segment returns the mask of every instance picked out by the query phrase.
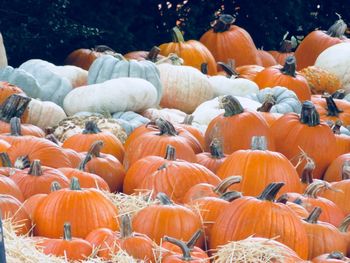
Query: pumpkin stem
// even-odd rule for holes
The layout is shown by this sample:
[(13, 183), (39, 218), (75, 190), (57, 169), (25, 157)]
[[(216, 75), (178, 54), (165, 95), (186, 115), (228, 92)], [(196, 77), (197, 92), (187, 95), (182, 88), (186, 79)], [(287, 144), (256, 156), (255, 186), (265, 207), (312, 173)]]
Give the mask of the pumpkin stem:
[(230, 176), (221, 181), (213, 190), (213, 192), (219, 195), (223, 195), (227, 190), (228, 188), (234, 184), (239, 183), (241, 182), (242, 178), (241, 176)]
[(274, 201), (279, 191), (285, 184), (284, 182), (281, 182), (277, 183), (270, 183), (264, 190), (257, 198), (257, 199), (265, 201)]
[(283, 39), (280, 44), (279, 52), (282, 53), (288, 53), (292, 52), (293, 46), (293, 44), (291, 40), (289, 40)]
[(182, 260), (187, 261), (191, 261), (192, 259), (190, 252), (190, 248), (186, 245), (186, 243), (180, 240), (166, 236), (162, 239), (179, 247), (181, 250), (183, 254), (181, 258)]
[(346, 94), (345, 95), (345, 91), (344, 89), (340, 89), (336, 91), (331, 95), (333, 99), (342, 99), (344, 98)]
[(100, 157), (101, 150), (103, 147), (104, 146), (104, 142), (101, 140), (97, 140), (99, 141), (95, 141), (91, 146), (88, 152), (88, 154), (89, 154), (94, 158)]
[(187, 114), (185, 117), (183, 122), (181, 123), (187, 125), (192, 125), (194, 119), (194, 115), (190, 114)]
[(71, 179), (70, 186), (70, 190), (82, 190), (80, 186), (79, 179), (75, 177), (72, 177)]
[(327, 105), (327, 116), (339, 116), (339, 113), (344, 112), (338, 108), (333, 98), (330, 94), (326, 94), (321, 97), (324, 98), (325, 98)]
[(208, 64), (206, 63), (202, 63), (200, 66), (200, 70), (202, 74), (207, 75), (208, 75)]
[(161, 192), (159, 192), (156, 197), (160, 202), (163, 205), (174, 205), (174, 204), (171, 200), (165, 193)]
[(239, 75), (234, 69), (233, 67), (228, 64), (227, 64), (223, 62), (217, 62), (217, 65), (221, 66), (221, 67), (225, 72), (226, 73), (228, 78), (237, 78)]
[(153, 46), (151, 50), (149, 52), (146, 58), (146, 59), (150, 61), (155, 62), (157, 61), (157, 58), (160, 52), (160, 48), (156, 46)]
[(342, 168), (342, 180), (345, 180), (350, 179), (350, 160), (345, 160), (347, 161), (344, 161)]
[(272, 95), (274, 94), (267, 94), (264, 99), (264, 101), (262, 105), (258, 108), (257, 107), (257, 111), (262, 112), (270, 112), (272, 108), (276, 103), (276, 100), (274, 96)]
[(225, 157), (225, 156), (222, 150), (222, 146), (220, 141), (216, 138), (214, 138), (209, 146), (210, 153), (212, 158), (220, 159)]
[(311, 127), (316, 126), (320, 124), (320, 119), (319, 114), (316, 109), (314, 105), (311, 101), (305, 101), (302, 105), (301, 113), (300, 118), (300, 122), (307, 125)]
[(122, 239), (125, 238), (131, 237), (133, 233), (131, 221), (131, 219), (129, 215), (125, 214), (126, 215), (122, 215), (121, 220), (121, 224), (120, 235)]
[(235, 22), (235, 18), (232, 16), (228, 14), (222, 14), (217, 20), (216, 19), (212, 25), (213, 30), (215, 33), (224, 32), (230, 29), (230, 26)]
[(286, 204), (288, 202), (289, 198), (288, 194), (284, 194), (280, 196), (276, 201), (279, 203)]
[(19, 156), (15, 161), (13, 167), (14, 165), (14, 168), (20, 169), (24, 169), (30, 167), (31, 163), (29, 159), (29, 156), (27, 155), (25, 156)]
[(81, 132), (84, 134), (96, 134), (101, 132), (101, 131), (98, 127), (96, 123), (97, 122), (91, 121), (87, 121), (85, 124), (85, 129)]
[(307, 162), (304, 167), (303, 171), (302, 172), (301, 179), (301, 183), (307, 185), (309, 185), (313, 183), (313, 172), (316, 166), (315, 167), (315, 163), (312, 158), (307, 158), (306, 160)]
[(203, 233), (203, 230), (200, 229), (198, 230), (194, 233), (190, 239), (186, 244), (189, 249), (192, 250), (194, 247), (196, 243), (200, 237)]
[(161, 118), (157, 118), (154, 122), (151, 122), (146, 125), (147, 126), (151, 124), (154, 125), (156, 125), (160, 132), (159, 135), (167, 135), (174, 136), (178, 135), (178, 133), (173, 125), (168, 121)]
[(45, 140), (46, 139), (52, 142), (57, 145), (60, 145), (60, 142), (59, 141), (54, 134), (49, 134), (45, 136)]
[(338, 228), (340, 232), (345, 233), (347, 233), (349, 228), (350, 222), (350, 215), (347, 216), (343, 219), (345, 220), (343, 220)]
[(285, 59), (285, 63), (282, 69), (281, 70), (282, 73), (289, 76), (296, 77), (296, 60), (295, 56), (291, 55), (293, 56), (289, 56)]
[(228, 202), (232, 202), (232, 201), (242, 197), (242, 193), (237, 191), (228, 191), (230, 192), (226, 192), (219, 197), (219, 198)]
[(104, 45), (99, 45), (95, 46), (92, 50), (97, 52), (106, 53), (104, 52), (110, 53), (108, 52), (112, 53), (116, 53), (117, 52), (108, 46)]
[(329, 253), (329, 256), (328, 254), (327, 259), (331, 259), (344, 260), (344, 263), (346, 259), (343, 253), (338, 251), (333, 251), (335, 252)]
[(345, 32), (346, 32), (347, 26), (345, 22), (341, 19), (338, 19), (328, 30), (326, 33), (328, 35), (332, 37), (341, 38), (343, 37)]
[(0, 120), (9, 123), (12, 118), (15, 117), (21, 118), (28, 106), (31, 99), (31, 98), (16, 94), (12, 94), (14, 95), (9, 96), (5, 101), (0, 107)]
[(333, 132), (333, 133), (338, 135), (341, 134), (340, 128), (341, 129), (343, 123), (341, 122), (343, 121), (337, 120), (336, 120), (334, 124), (333, 124), (331, 128)]
[(11, 118), (10, 123), (10, 135), (13, 136), (22, 136), (21, 129), (21, 123), (20, 118), (16, 117), (12, 117), (14, 118)]
[(319, 207), (315, 207), (306, 219), (303, 220), (311, 224), (317, 224), (317, 222), (321, 213), (322, 213), (322, 209)]
[(300, 198), (298, 198), (296, 199), (292, 202), (298, 205), (302, 205), (303, 203), (302, 199)]
[(166, 155), (165, 155), (164, 159), (171, 161), (175, 161), (176, 159), (176, 149), (171, 145), (167, 145), (166, 151)]
[(0, 154), (0, 158), (2, 165), (2, 167), (13, 167), (10, 159), (8, 154), (5, 152), (1, 152)]
[(253, 136), (251, 142), (251, 149), (254, 150), (259, 150), (266, 151), (267, 149), (267, 140), (265, 136)]
[(64, 224), (64, 229), (63, 240), (70, 241), (72, 240), (71, 228), (71, 224), (67, 222), (65, 223)]
[(41, 165), (40, 160), (36, 160), (38, 159), (34, 160), (33, 161), (30, 166), (28, 173), (28, 175), (39, 176), (40, 176), (44, 173), (43, 172)]
[(172, 28), (172, 34), (173, 42), (180, 43), (185, 42), (183, 35), (179, 28), (176, 26)]
[(224, 109), (225, 110), (224, 117), (230, 117), (241, 113), (245, 111), (244, 110), (242, 106), (238, 100), (234, 97), (231, 95), (224, 95), (220, 100), (220, 107)]
[(51, 189), (50, 187), (51, 192), (53, 192), (61, 189), (61, 185), (56, 181), (53, 181), (51, 184)]
[(303, 195), (309, 197), (314, 198), (316, 199), (318, 194), (320, 190), (325, 189), (332, 189), (329, 183), (327, 182), (318, 180), (314, 182), (309, 185), (308, 186), (305, 190), (303, 194)]
[(92, 158), (92, 155), (89, 153), (88, 152), (83, 160), (82, 160), (77, 169), (81, 171), (85, 171), (86, 165)]

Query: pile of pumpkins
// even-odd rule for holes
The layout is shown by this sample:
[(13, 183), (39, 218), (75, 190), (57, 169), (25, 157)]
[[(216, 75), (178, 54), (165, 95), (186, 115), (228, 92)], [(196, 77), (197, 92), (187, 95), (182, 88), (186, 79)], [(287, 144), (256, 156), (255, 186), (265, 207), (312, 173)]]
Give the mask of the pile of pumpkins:
[[(156, 244), (167, 250), (160, 262), (230, 262), (216, 256), (215, 251), (232, 241), (241, 240), (253, 235), (257, 238), (276, 238), (274, 242), (292, 252), (282, 262), (349, 262), (350, 250), (350, 132), (347, 128), (350, 122), (350, 42), (344, 35), (347, 25), (340, 19), (326, 32), (317, 30), (306, 36), (293, 53), (291, 41), (283, 39), (280, 51), (258, 50), (248, 32), (235, 25), (232, 15), (221, 15), (199, 41), (193, 40), (185, 41), (178, 27), (172, 28), (174, 42), (163, 44), (148, 51), (136, 51), (121, 55), (103, 45), (92, 50), (80, 49), (69, 54), (63, 67), (38, 59), (32, 59), (15, 68), (7, 65), (5, 49), (0, 37), (0, 208), (2, 217), (12, 217), (13, 223), (18, 225), (17, 235), (32, 234), (45, 254), (67, 255), (69, 260), (82, 260), (98, 248), (97, 255), (107, 260), (121, 248), (137, 259), (155, 263), (153, 250)], [(132, 194), (148, 191), (157, 202), (131, 215), (121, 215), (104, 192)]]

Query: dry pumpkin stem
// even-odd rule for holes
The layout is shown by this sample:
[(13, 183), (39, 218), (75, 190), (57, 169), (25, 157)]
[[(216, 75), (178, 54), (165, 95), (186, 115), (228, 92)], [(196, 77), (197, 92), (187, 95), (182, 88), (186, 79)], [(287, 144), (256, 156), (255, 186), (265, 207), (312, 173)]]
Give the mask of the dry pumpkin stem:
[(350, 215), (349, 215), (345, 217), (341, 223), (338, 228), (340, 232), (347, 233), (349, 229), (350, 223)]
[(21, 118), (28, 106), (30, 101), (31, 101), (31, 98), (16, 94), (12, 94), (14, 95), (9, 96), (5, 101), (0, 107), (0, 120), (9, 123), (12, 118), (15, 117)]
[(172, 136), (174, 136), (178, 135), (178, 133), (173, 125), (168, 121), (161, 118), (158, 118), (154, 121), (152, 121), (147, 124), (146, 125), (147, 128), (150, 124), (151, 125), (155, 126), (155, 128), (159, 129), (159, 135), (163, 135), (164, 134)]
[(341, 130), (340, 130), (342, 126), (343, 123), (341, 122), (343, 121), (337, 120), (336, 121), (332, 126), (331, 128), (334, 134), (339, 134), (337, 135), (341, 134)]
[(345, 32), (346, 32), (347, 28), (347, 26), (345, 22), (341, 19), (339, 19), (330, 27), (326, 33), (328, 35), (332, 37), (341, 38), (343, 37)]
[(235, 191), (229, 191), (227, 192), (226, 192), (219, 197), (221, 199), (226, 201), (231, 202), (237, 199), (242, 197), (243, 196), (241, 192)]
[(217, 62), (217, 66), (218, 65), (224, 70), (227, 75), (228, 78), (237, 78), (239, 75), (240, 74), (236, 72), (232, 66), (223, 62)]
[(177, 26), (176, 26), (172, 28), (172, 38), (173, 42), (177, 43), (184, 42), (185, 42), (183, 35), (180, 30)]
[(228, 188), (234, 184), (240, 183), (242, 179), (242, 177), (240, 176), (230, 176), (221, 181), (213, 190), (213, 192), (219, 195), (223, 195), (227, 190)]
[(288, 194), (284, 194), (280, 196), (280, 197), (275, 201), (279, 203), (286, 204), (288, 202), (289, 198)]
[(56, 181), (53, 181), (51, 184), (50, 191), (51, 189), (51, 192), (57, 191), (61, 189), (61, 185)]
[(266, 151), (267, 149), (267, 140), (265, 136), (253, 136), (251, 142), (251, 149), (254, 150), (259, 150)]
[(224, 117), (228, 117), (242, 113), (244, 110), (242, 106), (238, 100), (234, 97), (230, 95), (226, 95), (226, 96), (221, 97), (220, 102), (220, 108), (222, 108), (225, 110), (224, 115)]
[(2, 165), (2, 167), (13, 167), (10, 159), (8, 154), (5, 152), (1, 152), (0, 154), (0, 158)]
[(88, 154), (89, 154), (94, 158), (100, 157), (100, 154), (102, 149), (104, 145), (104, 142), (101, 140), (97, 140), (99, 141), (95, 141), (91, 146), (88, 152)]
[(186, 244), (189, 249), (192, 250), (195, 246), (196, 243), (200, 237), (203, 233), (203, 231), (204, 230), (201, 229), (197, 230), (187, 242)]
[(191, 125), (192, 125), (194, 119), (194, 115), (190, 114), (187, 114), (185, 117), (183, 122), (182, 123), (182, 124)]
[(160, 48), (157, 46), (153, 46), (151, 50), (149, 52), (146, 58), (146, 59), (150, 61), (155, 62), (157, 61), (157, 56), (158, 56), (160, 52)]
[(45, 140), (46, 139), (56, 144), (56, 145), (60, 145), (60, 142), (59, 141), (54, 134), (49, 134), (45, 136)]
[(16, 117), (12, 117), (14, 118), (11, 118), (10, 123), (10, 135), (13, 136), (22, 136), (21, 127), (21, 123), (20, 118)]
[(72, 239), (71, 228), (71, 224), (67, 222), (65, 223), (64, 224), (63, 239), (64, 240), (71, 241)]
[(317, 193), (323, 189), (333, 189), (329, 183), (325, 181), (323, 181), (319, 180), (314, 182), (309, 185), (308, 186), (305, 190), (303, 194), (305, 196), (307, 196), (313, 198), (317, 198)]
[(175, 204), (171, 201), (171, 200), (165, 193), (161, 192), (159, 192), (156, 197), (156, 199), (158, 199), (162, 205), (169, 205), (171, 206)]
[(80, 186), (80, 184), (78, 178), (74, 177), (71, 179), (70, 186), (70, 190), (75, 190), (77, 191), (82, 190)]
[(306, 158), (306, 163), (302, 172), (301, 177), (301, 183), (303, 184), (310, 185), (312, 182), (313, 184), (313, 172), (316, 166), (314, 160), (309, 157)]
[(317, 224), (317, 222), (322, 212), (322, 209), (319, 207), (315, 207), (311, 212), (307, 218), (303, 219), (305, 221), (311, 224)]
[(288, 53), (292, 52), (293, 46), (293, 44), (291, 40), (283, 39), (280, 44), (279, 52), (282, 53)]
[(24, 169), (30, 167), (31, 163), (29, 159), (29, 156), (27, 155), (25, 156), (21, 156), (17, 157), (17, 158), (14, 163), (13, 167), (19, 169), (23, 170)]
[(346, 260), (346, 259), (343, 253), (338, 251), (336, 251), (329, 253), (329, 255), (327, 257), (327, 259), (333, 259), (342, 260)]
[(219, 18), (212, 23), (212, 27), (214, 32), (216, 33), (220, 32), (224, 32), (230, 29), (230, 26), (234, 23), (236, 19), (232, 16), (227, 14), (221, 14)]
[(222, 150), (222, 143), (216, 138), (214, 138), (210, 144), (209, 147), (210, 153), (212, 158), (220, 159), (225, 157), (225, 156)]
[(263, 104), (258, 108), (257, 107), (257, 111), (262, 112), (270, 112), (272, 108), (276, 103), (276, 98), (272, 95), (274, 94), (266, 94), (266, 96), (265, 96)]
[(101, 132), (101, 131), (98, 127), (96, 123), (97, 122), (91, 121), (87, 121), (85, 124), (85, 129), (81, 132), (84, 134), (96, 134)]
[(331, 95), (333, 99), (342, 99), (346, 96), (345, 91), (344, 89), (340, 89), (336, 91)]
[(342, 180), (350, 179), (350, 160), (345, 160), (342, 167)]
[(325, 98), (327, 105), (327, 116), (339, 116), (339, 112), (340, 113), (344, 112), (338, 108), (332, 96), (328, 94), (324, 95), (323, 94), (322, 98)]
[(259, 200), (274, 201), (276, 197), (276, 196), (280, 190), (285, 184), (284, 182), (279, 182), (277, 183), (271, 183), (266, 187), (262, 193), (262, 194), (257, 197)]
[(295, 56), (288, 56), (285, 61), (285, 63), (281, 70), (282, 73), (289, 76), (296, 77), (296, 60)]
[(181, 258), (182, 260), (187, 261), (191, 261), (192, 259), (190, 252), (190, 249), (185, 242), (182, 241), (171, 237), (165, 236), (163, 239), (166, 241), (171, 243), (179, 247), (181, 250), (183, 254)]
[(311, 101), (305, 101), (302, 105), (301, 113), (300, 118), (300, 122), (307, 125), (311, 127), (316, 126), (320, 124), (320, 118), (319, 114), (316, 109), (314, 105)]
[(30, 166), (28, 173), (28, 175), (39, 176), (41, 176), (43, 173), (41, 165), (40, 160), (36, 160), (38, 159), (34, 160), (33, 161)]
[(115, 53), (117, 52), (108, 46), (104, 45), (96, 45), (92, 50), (98, 52), (102, 52), (100, 53), (106, 52), (106, 53), (108, 52)]
[(86, 166), (88, 162), (92, 159), (92, 154), (88, 153), (87, 153), (85, 157), (80, 163), (77, 169), (81, 171), (85, 171)]

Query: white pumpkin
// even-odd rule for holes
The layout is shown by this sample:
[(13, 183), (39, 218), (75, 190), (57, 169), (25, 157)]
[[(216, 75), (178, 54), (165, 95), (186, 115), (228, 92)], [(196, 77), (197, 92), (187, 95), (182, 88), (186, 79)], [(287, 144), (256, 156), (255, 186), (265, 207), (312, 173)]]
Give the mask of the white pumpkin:
[(172, 123), (182, 123), (187, 114), (184, 112), (176, 109), (162, 108), (164, 109), (149, 108), (141, 113), (143, 116), (153, 121), (158, 118), (161, 118), (166, 120)]
[(53, 66), (51, 70), (60, 76), (68, 79), (71, 84), (73, 88), (86, 85), (88, 76), (88, 71), (85, 70), (79, 67), (71, 65), (57, 66), (53, 64), (49, 63)]
[(206, 75), (202, 74), (198, 69), (188, 66), (183, 66), (173, 65), (166, 63), (157, 65), (160, 72), (160, 76), (163, 87), (163, 95), (160, 104), (161, 107), (166, 108), (175, 108), (190, 114), (195, 110), (197, 106), (213, 97), (213, 88)]
[(139, 112), (153, 106), (157, 100), (157, 90), (151, 83), (143, 79), (137, 78), (119, 78), (106, 81), (102, 83), (84, 86), (73, 89), (66, 97), (64, 100), (63, 107), (65, 111), (69, 116), (82, 111), (102, 113), (109, 112), (109, 113), (129, 111)]
[(32, 99), (29, 104), (28, 109), (29, 111), (28, 118), (27, 122), (31, 124), (35, 125), (43, 129), (57, 125), (60, 121), (67, 117), (64, 111), (61, 107), (54, 103), (49, 101), (41, 101), (37, 99)]
[(259, 91), (259, 89), (258, 85), (254, 82), (250, 80), (241, 78), (237, 78), (233, 76), (229, 77), (217, 75), (218, 76), (213, 76), (208, 78), (213, 87), (214, 93), (214, 97), (226, 95), (238, 96), (242, 96), (243, 97), (250, 94), (255, 93)]
[[(221, 97), (217, 97), (213, 99), (205, 102), (198, 106), (196, 109), (193, 113), (194, 119), (193, 121), (202, 125), (208, 125), (212, 119), (223, 113), (224, 113), (224, 109), (220, 108), (219, 98)], [(236, 96), (235, 96), (239, 101), (244, 109), (256, 110), (256, 109), (262, 105), (258, 102), (247, 98)]]
[(350, 91), (350, 42), (343, 42), (345, 43), (340, 43), (332, 46), (323, 51), (316, 59), (315, 66), (319, 67), (328, 71), (334, 74), (341, 80), (342, 84), (342, 88), (346, 90), (346, 91)]
[(7, 66), (8, 64), (6, 52), (3, 40), (2, 34), (0, 32), (0, 68), (3, 68)]

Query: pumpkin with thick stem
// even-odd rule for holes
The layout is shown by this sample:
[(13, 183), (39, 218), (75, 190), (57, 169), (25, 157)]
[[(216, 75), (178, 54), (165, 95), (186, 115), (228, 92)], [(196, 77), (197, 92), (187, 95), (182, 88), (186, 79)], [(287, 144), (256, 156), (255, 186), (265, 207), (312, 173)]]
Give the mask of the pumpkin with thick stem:
[(17, 167), (18, 168), (13, 167), (12, 163), (9, 156), (6, 152), (0, 152), (0, 162), (1, 160), (0, 174), (8, 177), (14, 174), (16, 172), (21, 170), (19, 169), (23, 169), (29, 167), (29, 162), (24, 165), (25, 166)]
[(130, 60), (132, 59), (140, 61), (144, 60), (148, 60), (155, 63), (156, 62), (159, 60), (164, 58), (164, 56), (160, 55), (160, 48), (156, 46), (154, 46), (148, 51), (134, 51), (127, 53), (123, 55), (126, 59)]
[(210, 249), (216, 249), (221, 245), (223, 245), (230, 241), (243, 239), (253, 235), (267, 238), (278, 237), (276, 240), (288, 246), (296, 252), (301, 258), (306, 259), (308, 256), (308, 246), (307, 235), (299, 218), (295, 215), (293, 211), (289, 208), (282, 204), (274, 202), (276, 196), (284, 183), (272, 183), (257, 197), (242, 197), (230, 203), (218, 217), (215, 222), (212, 229), (209, 245)]
[(280, 44), (280, 47), (278, 51), (276, 50), (267, 51), (275, 58), (276, 62), (282, 65), (284, 64), (285, 60), (288, 56), (294, 55), (294, 52), (292, 52), (293, 46), (293, 44), (291, 40), (283, 39)]
[(252, 196), (256, 196), (264, 190), (268, 184), (276, 181), (285, 183), (285, 187), (279, 193), (281, 194), (292, 191), (299, 192), (300, 190), (299, 176), (291, 162), (282, 154), (277, 152), (267, 150), (266, 144), (267, 144), (265, 137), (253, 136), (251, 142), (251, 149), (247, 150), (240, 150), (229, 155), (217, 171), (217, 175), (223, 180), (233, 174), (238, 174), (242, 176), (242, 181), (239, 183), (231, 186), (230, 189), (241, 191), (246, 195)]
[(210, 50), (214, 57), (216, 61), (222, 61), (227, 63), (229, 59), (234, 59), (236, 66), (247, 65), (260, 65), (261, 61), (256, 47), (251, 37), (248, 32), (241, 28), (232, 24), (235, 22), (235, 18), (233, 16), (226, 14), (221, 14), (219, 18), (213, 23), (212, 28), (201, 36), (200, 41)]
[(100, 140), (104, 142), (104, 146), (101, 150), (101, 152), (115, 156), (122, 163), (124, 156), (124, 149), (123, 145), (116, 136), (109, 132), (103, 131), (100, 130), (95, 122), (91, 121), (87, 121), (85, 124), (85, 128), (81, 134), (77, 134), (70, 137), (63, 142), (62, 147), (65, 148), (69, 148), (74, 150), (78, 152), (87, 152), (95, 141)]
[[(160, 204), (156, 204), (146, 207), (141, 210), (133, 217), (132, 224), (134, 231), (145, 234), (148, 236), (158, 244), (165, 235), (171, 236), (175, 238), (186, 240), (190, 239), (193, 233), (202, 227), (202, 224), (199, 216), (188, 208), (184, 206), (174, 204), (165, 193), (158, 193), (157, 198), (160, 202)], [(196, 244), (202, 248), (203, 243), (203, 238), (200, 238)]]
[[(316, 167), (314, 171), (314, 177), (318, 179), (322, 178), (323, 174), (333, 159), (337, 156), (338, 152), (335, 136), (329, 126), (325, 122), (320, 122), (319, 115), (312, 102), (308, 101), (303, 103), (300, 116), (294, 113), (290, 113), (286, 114), (280, 118), (272, 125), (270, 129), (274, 136), (276, 146), (276, 150), (280, 152), (288, 158), (295, 165), (299, 164), (297, 170), (300, 176), (306, 161), (305, 155), (309, 157), (315, 162)], [(327, 155), (323, 154), (327, 151)], [(322, 140), (319, 140), (321, 135)]]
[(210, 144), (209, 147), (209, 152), (206, 152), (200, 153), (196, 155), (197, 159), (197, 163), (198, 163), (204, 166), (213, 172), (216, 173), (218, 169), (228, 156), (223, 153), (221, 143), (218, 139), (214, 138)]
[(1, 103), (0, 110), (0, 119), (2, 122), (9, 123), (11, 119), (11, 118), (16, 117), (21, 118), (22, 122), (26, 123), (28, 119), (28, 106), (31, 100), (32, 99), (28, 97), (23, 94), (13, 94), (8, 97)]
[(209, 124), (205, 134), (205, 138), (207, 149), (214, 138), (218, 139), (223, 145), (223, 152), (226, 154), (230, 154), (238, 150), (250, 148), (251, 138), (254, 136), (266, 136), (267, 140), (268, 149), (274, 150), (275, 146), (275, 143), (272, 137), (272, 134), (266, 122), (258, 112), (244, 109), (237, 99), (232, 96), (228, 95), (223, 97), (220, 102), (225, 111), (224, 114), (221, 114), (212, 120)]
[(295, 92), (298, 97), (300, 101), (310, 100), (311, 96), (311, 92), (306, 79), (296, 71), (296, 60), (294, 56), (290, 56), (286, 58), (286, 59), (283, 67), (279, 66), (275, 66), (269, 67), (263, 70), (257, 74), (254, 80), (258, 85), (260, 89), (268, 87), (281, 86), (285, 87)]
[(346, 41), (348, 41), (344, 34), (347, 28), (347, 26), (342, 19), (338, 19), (327, 31), (316, 30), (308, 34), (303, 40), (297, 48), (295, 52), (295, 56), (298, 62), (297, 66), (298, 70), (302, 69), (306, 67), (314, 65), (317, 58), (324, 50), (336, 44)]
[(178, 27), (174, 27), (172, 30), (173, 42), (163, 44), (159, 46), (161, 55), (167, 56), (172, 53), (176, 54), (184, 60), (184, 65), (191, 66), (200, 70), (202, 63), (208, 63), (208, 71), (209, 75), (215, 75), (217, 71), (214, 57), (204, 44), (198, 41), (194, 40), (185, 41), (183, 35)]
[(275, 97), (271, 94), (268, 94), (266, 95), (261, 107), (257, 108), (257, 110), (263, 117), (267, 123), (270, 128), (274, 122), (284, 114), (273, 112), (271, 112), (271, 109), (275, 106), (276, 102), (276, 101)]
[(193, 125), (194, 115), (187, 115), (183, 118), (185, 119), (179, 124), (176, 126), (183, 128), (194, 136), (198, 141), (204, 150), (205, 147), (204, 133), (198, 128)]
[(51, 190), (51, 186), (52, 182), (56, 181), (64, 188), (69, 186), (69, 181), (67, 177), (61, 172), (59, 170), (48, 167), (42, 166), (40, 160), (32, 160), (30, 167), (20, 171), (16, 172), (9, 177), (14, 180), (21, 190), (25, 199), (27, 199), (31, 196), (41, 193), (48, 194)]
[(315, 207), (311, 212), (308, 217), (304, 219), (304, 224), (306, 232), (307, 232), (309, 248), (308, 258), (311, 259), (317, 256), (325, 253), (329, 253), (333, 251), (338, 251), (343, 253), (347, 253), (347, 243), (342, 234), (336, 227), (330, 224), (319, 221), (319, 217), (323, 210), (319, 207)]
[(13, 135), (14, 132), (17, 132), (18, 135), (29, 135), (37, 137), (44, 137), (45, 135), (44, 131), (40, 128), (34, 125), (30, 124), (21, 124), (20, 118), (16, 117), (12, 117), (9, 123), (1, 121), (0, 122), (0, 133), (4, 135), (8, 134)]
[(332, 161), (328, 167), (324, 175), (323, 179), (326, 181), (330, 182), (334, 182), (343, 180), (350, 179), (350, 153), (346, 153), (339, 156)]
[(287, 194), (283, 194), (276, 200), (279, 204), (280, 203), (284, 204), (290, 208), (297, 216), (301, 218), (305, 218), (307, 217), (309, 213), (302, 205), (302, 201), (299, 199), (295, 200), (292, 202), (289, 201), (289, 198)]
[(94, 189), (80, 189), (79, 181), (75, 178), (72, 178), (70, 188), (61, 189), (50, 193), (36, 208), (33, 217), (33, 221), (35, 225), (34, 232), (35, 235), (54, 238), (59, 238), (61, 235), (61, 229), (65, 222), (70, 222), (72, 226), (72, 235), (75, 237), (85, 238), (91, 231), (97, 228), (104, 227), (110, 228), (112, 230), (118, 230), (119, 228), (117, 220), (118, 210), (113, 204), (101, 191)]
[(71, 261), (72, 260), (83, 260), (89, 257), (93, 253), (93, 249), (90, 243), (85, 240), (81, 238), (77, 238), (73, 237), (70, 222), (65, 222), (63, 228), (63, 239), (53, 239), (47, 238), (40, 241), (35, 245), (39, 248), (42, 249), (43, 253), (48, 255), (63, 256), (67, 259)]

